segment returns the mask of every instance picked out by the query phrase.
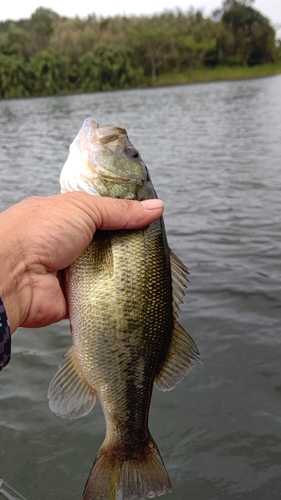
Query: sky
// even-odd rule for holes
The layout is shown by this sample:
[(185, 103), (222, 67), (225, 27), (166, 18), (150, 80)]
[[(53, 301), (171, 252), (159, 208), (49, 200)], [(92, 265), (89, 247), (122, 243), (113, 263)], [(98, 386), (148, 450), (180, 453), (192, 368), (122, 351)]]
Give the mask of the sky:
[[(185, 12), (189, 10), (191, 7), (202, 10), (205, 16), (210, 15), (213, 10), (221, 7), (223, 0), (117, 0), (102, 0), (98, 2), (91, 0), (66, 1), (52, 0), (25, 0), (21, 2), (18, 0), (2, 0), (0, 10), (0, 22), (9, 19), (17, 20), (21, 18), (27, 18), (40, 6), (51, 9), (61, 15), (72, 17), (78, 16), (82, 18), (94, 13), (99, 16), (113, 16), (119, 14), (124, 15), (137, 14), (135, 15), (159, 13), (165, 10), (179, 8)], [(281, 34), (281, 0), (255, 0), (253, 7), (269, 19), (276, 30)]]

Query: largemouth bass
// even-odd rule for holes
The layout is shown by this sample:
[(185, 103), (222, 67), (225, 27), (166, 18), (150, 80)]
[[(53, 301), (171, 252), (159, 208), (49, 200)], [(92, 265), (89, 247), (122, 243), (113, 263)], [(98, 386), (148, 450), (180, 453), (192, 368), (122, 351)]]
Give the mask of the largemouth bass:
[[(91, 244), (65, 272), (65, 283), (73, 342), (50, 385), (48, 396), (51, 410), (62, 417), (77, 418), (89, 413), (98, 397), (102, 406), (106, 422), (106, 437), (99, 450), (85, 486), (83, 500), (125, 500), (151, 498), (171, 491), (171, 483), (158, 449), (149, 431), (148, 416), (153, 385), (162, 390), (171, 390), (190, 370), (194, 360), (199, 359), (199, 353), (195, 343), (177, 321), (178, 311), (184, 292), (188, 270), (170, 250), (166, 238), (163, 218), (143, 229), (115, 231), (97, 231)], [(125, 130), (118, 127), (100, 127), (95, 120), (88, 118), (84, 123), (78, 135), (70, 147), (69, 156), (62, 170), (60, 180), (62, 192), (81, 190), (95, 195), (138, 200), (157, 198), (147, 169), (139, 154), (130, 141)]]

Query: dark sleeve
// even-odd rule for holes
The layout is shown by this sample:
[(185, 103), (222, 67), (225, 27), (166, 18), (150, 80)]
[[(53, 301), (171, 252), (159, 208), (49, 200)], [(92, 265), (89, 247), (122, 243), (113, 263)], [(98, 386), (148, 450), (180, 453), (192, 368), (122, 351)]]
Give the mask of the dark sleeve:
[(3, 302), (0, 297), (0, 371), (9, 363), (11, 356), (11, 337), (9, 325), (7, 316)]

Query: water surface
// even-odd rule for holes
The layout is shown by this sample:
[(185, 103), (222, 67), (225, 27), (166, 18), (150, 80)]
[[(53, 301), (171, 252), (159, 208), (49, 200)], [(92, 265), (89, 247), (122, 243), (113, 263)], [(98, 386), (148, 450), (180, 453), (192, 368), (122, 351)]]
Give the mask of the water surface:
[[(0, 101), (1, 195), (0, 210), (27, 196), (57, 193), (59, 173), (68, 153), (68, 148), (86, 116), (93, 116), (103, 125), (118, 125), (126, 128), (133, 143), (139, 150), (150, 171), (158, 196), (165, 201), (165, 220), (170, 246), (190, 269), (190, 283), (180, 315), (181, 322), (197, 342), (204, 364), (197, 364), (189, 376), (170, 393), (154, 392), (150, 417), (150, 426), (173, 482), (173, 494), (168, 497), (177, 500), (281, 500), (281, 387), (280, 264), (281, 176), (280, 169), (281, 147), (281, 76), (264, 79), (191, 85), (157, 89), (124, 91), (61, 97)], [(96, 451), (104, 438), (104, 421), (99, 403), (87, 417), (74, 421), (63, 420), (49, 412), (46, 396), (49, 383), (70, 343), (68, 323), (63, 323), (39, 330), (19, 330), (13, 337), (13, 354), (11, 364), (1, 373), (0, 406), (0, 475), (29, 500), (42, 499), (79, 500)]]

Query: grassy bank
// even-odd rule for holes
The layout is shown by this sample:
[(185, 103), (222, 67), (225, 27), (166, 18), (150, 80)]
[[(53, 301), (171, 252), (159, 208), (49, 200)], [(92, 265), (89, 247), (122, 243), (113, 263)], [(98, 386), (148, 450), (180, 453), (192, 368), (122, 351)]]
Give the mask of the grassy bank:
[(183, 84), (227, 80), (232, 80), (254, 78), (258, 78), (280, 74), (281, 74), (281, 61), (274, 64), (269, 64), (250, 67), (243, 67), (239, 66), (229, 67), (225, 66), (212, 68), (200, 68), (179, 73), (172, 73), (160, 75), (152, 85), (153, 86), (159, 86)]

